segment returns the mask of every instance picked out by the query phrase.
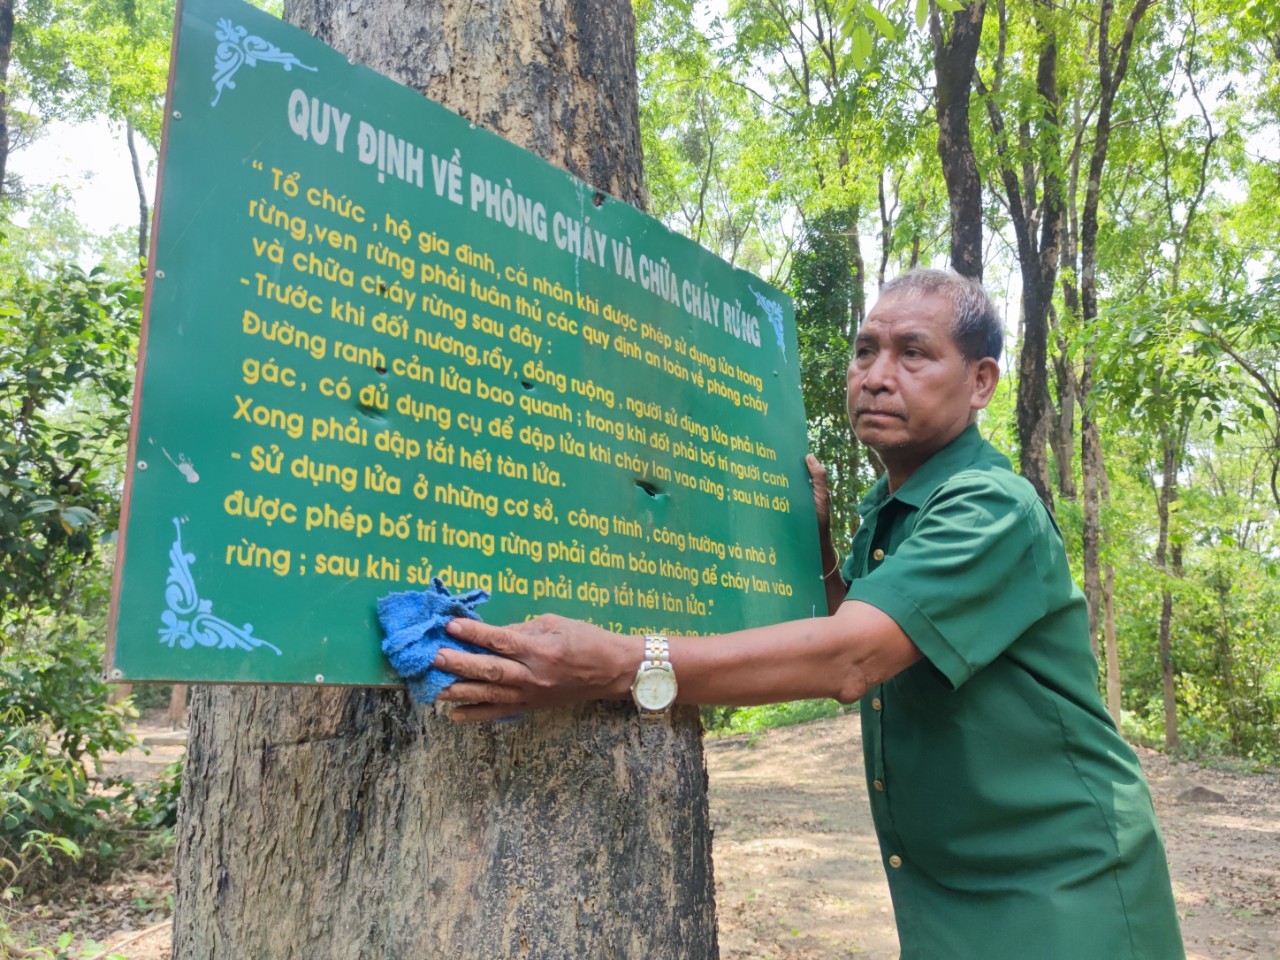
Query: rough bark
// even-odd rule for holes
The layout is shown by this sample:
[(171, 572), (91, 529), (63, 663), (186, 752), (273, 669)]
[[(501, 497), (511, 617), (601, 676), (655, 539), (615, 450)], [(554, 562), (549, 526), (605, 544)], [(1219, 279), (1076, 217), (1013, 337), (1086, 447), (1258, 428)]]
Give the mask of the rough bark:
[(939, 128), (937, 148), (948, 193), (951, 225), (951, 263), (954, 270), (964, 276), (982, 280), (982, 185), (972, 144), (969, 119), (969, 103), (985, 9), (985, 0), (965, 4), (950, 17), (950, 30), (944, 33), (939, 8), (930, 2), (929, 22), (935, 57), (935, 110)]
[(642, 208), (646, 203), (641, 173), (633, 14), (624, 0), (502, 0), (489, 4), (454, 5), (437, 0), (410, 4), (388, 0), (286, 0), (285, 18), (348, 55), (550, 161), (603, 191)]
[[(174, 958), (476, 958), (716, 958), (717, 951), (704, 768), (696, 710), (682, 707), (666, 724), (642, 724), (628, 705), (597, 705), (542, 714), (512, 723), (460, 728), (408, 702), (402, 691), (321, 688), (201, 687), (194, 698), (179, 829)], [(626, 1), (563, 0), (466, 6), (337, 0), (291, 0), (285, 15), (348, 55), (388, 74), (621, 198), (639, 204), (642, 198), (632, 18)]]
[(8, 114), (10, 103), (8, 88), (14, 21), (14, 7), (13, 0), (0, 0), (0, 197), (6, 195), (5, 182), (10, 140), (10, 132), (8, 122)]

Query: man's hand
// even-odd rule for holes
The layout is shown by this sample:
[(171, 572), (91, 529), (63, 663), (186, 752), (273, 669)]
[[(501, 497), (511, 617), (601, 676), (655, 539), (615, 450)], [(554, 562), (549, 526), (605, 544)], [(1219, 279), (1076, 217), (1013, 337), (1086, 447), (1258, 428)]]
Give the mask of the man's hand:
[(839, 573), (840, 558), (831, 540), (831, 495), (826, 467), (812, 454), (806, 454), (806, 464), (810, 474), (817, 517), (821, 570), (829, 614), (834, 614), (839, 608), (845, 597), (846, 585)]
[(806, 454), (806, 465), (810, 475), (818, 524), (820, 543), (829, 542), (831, 526), (831, 496), (827, 471), (824, 465), (812, 454)]
[(527, 622), (500, 627), (466, 619), (453, 619), (446, 629), (450, 635), (486, 648), (501, 656), (474, 655), (447, 648), (441, 650), (433, 665), (462, 678), (441, 692), (438, 699), (456, 704), (449, 717), (458, 722), (490, 720), (517, 715), (531, 710), (597, 699), (624, 699), (632, 676), (642, 657), (643, 640), (611, 633), (591, 624), (552, 615), (544, 615)]

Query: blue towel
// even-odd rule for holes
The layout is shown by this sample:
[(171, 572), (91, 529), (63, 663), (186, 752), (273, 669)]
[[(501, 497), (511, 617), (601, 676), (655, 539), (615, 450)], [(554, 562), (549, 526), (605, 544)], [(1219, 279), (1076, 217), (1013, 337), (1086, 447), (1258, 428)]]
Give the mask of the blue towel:
[(491, 598), (487, 590), (479, 589), (453, 596), (439, 578), (434, 578), (429, 590), (394, 593), (378, 599), (378, 616), (386, 636), (382, 644), (382, 650), (398, 674), (407, 681), (413, 699), (418, 703), (433, 704), (440, 692), (457, 680), (457, 676), (431, 666), (440, 648), (446, 647), (471, 653), (492, 654), (488, 650), (449, 636), (444, 627), (454, 618), (482, 619), (473, 611), (475, 607)]

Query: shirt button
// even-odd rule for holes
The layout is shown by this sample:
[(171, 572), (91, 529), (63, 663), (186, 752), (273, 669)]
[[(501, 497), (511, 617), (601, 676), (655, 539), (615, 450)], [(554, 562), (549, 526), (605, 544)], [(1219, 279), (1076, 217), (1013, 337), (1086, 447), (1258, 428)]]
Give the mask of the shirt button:
[(878, 711), (882, 710), (882, 701), (878, 697), (873, 699), (871, 703), (873, 710)]
[(876, 791), (880, 792), (884, 791), (884, 782), (878, 779), (873, 782), (873, 786)]
[(892, 855), (889, 859), (890, 866), (896, 869), (901, 867), (903, 862), (900, 856), (896, 855)]
[(872, 554), (873, 558), (877, 561), (883, 560), (885, 556), (885, 552), (881, 549), (877, 548)]

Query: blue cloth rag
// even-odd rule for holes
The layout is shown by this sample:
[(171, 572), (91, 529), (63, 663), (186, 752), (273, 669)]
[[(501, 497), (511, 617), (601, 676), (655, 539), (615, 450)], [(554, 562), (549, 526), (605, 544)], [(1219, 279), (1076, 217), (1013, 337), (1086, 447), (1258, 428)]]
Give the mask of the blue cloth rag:
[(379, 619), (385, 634), (381, 648), (397, 673), (406, 680), (413, 699), (418, 703), (433, 704), (440, 692), (460, 678), (455, 675), (433, 667), (432, 663), (441, 648), (446, 647), (470, 653), (491, 654), (488, 650), (449, 636), (444, 627), (454, 618), (481, 619), (473, 609), (491, 598), (487, 590), (479, 589), (456, 595), (452, 594), (439, 578), (433, 578), (430, 589), (389, 594), (377, 601)]

